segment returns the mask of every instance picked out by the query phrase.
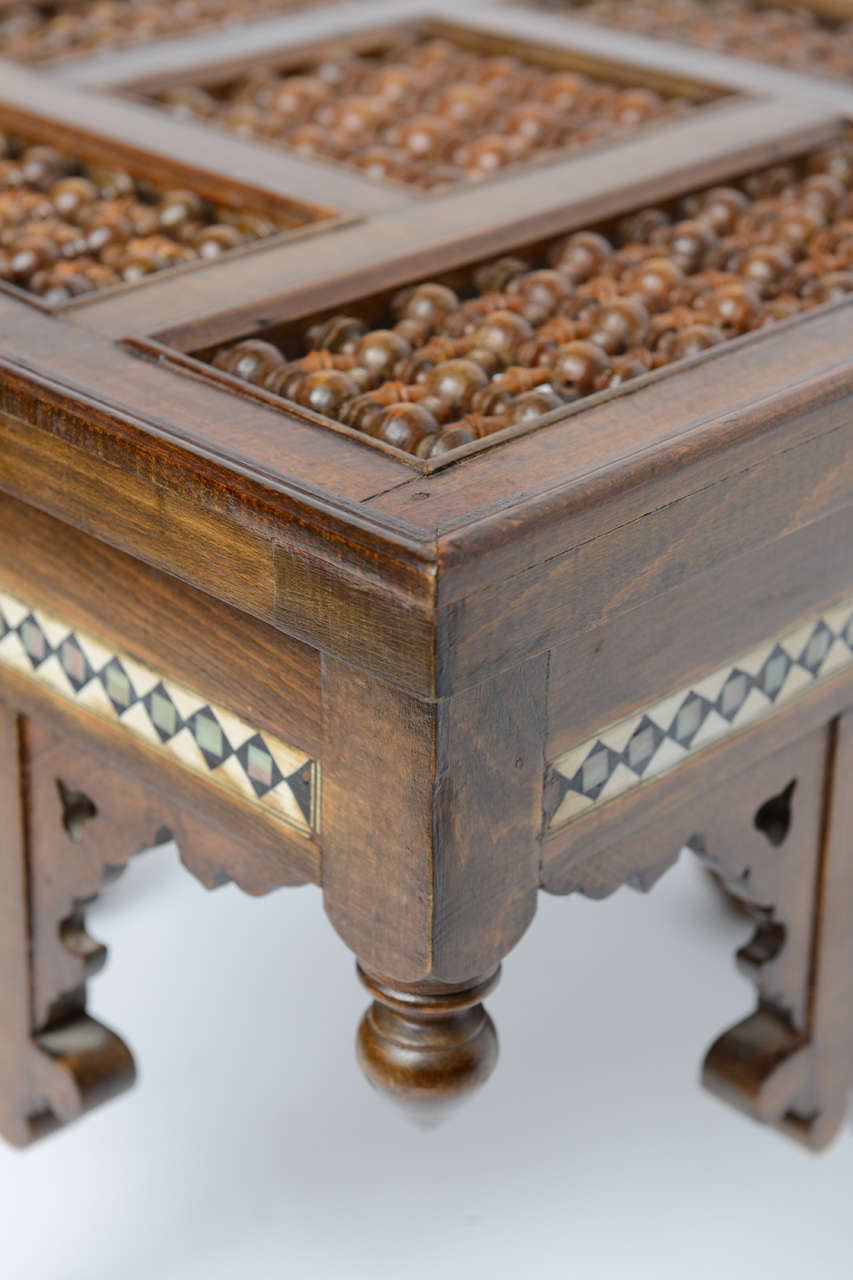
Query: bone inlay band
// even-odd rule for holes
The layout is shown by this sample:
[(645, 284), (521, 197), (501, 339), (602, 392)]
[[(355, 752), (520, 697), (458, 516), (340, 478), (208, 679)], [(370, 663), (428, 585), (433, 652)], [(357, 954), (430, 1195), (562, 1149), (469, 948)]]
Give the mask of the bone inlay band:
[(725, 666), (637, 712), (564, 753), (551, 764), (550, 779), (559, 800), (547, 827), (551, 832), (641, 784), (664, 775), (705, 748), (753, 724), (842, 669), (853, 666), (853, 600), (848, 600), (757, 646)]
[(92, 715), (120, 726), (162, 754), (172, 767), (189, 770), (264, 810), (304, 834), (312, 834), (319, 826), (319, 763), (304, 753), (261, 731), (190, 689), (47, 612), (0, 589), (0, 679), (4, 667), (25, 675)]

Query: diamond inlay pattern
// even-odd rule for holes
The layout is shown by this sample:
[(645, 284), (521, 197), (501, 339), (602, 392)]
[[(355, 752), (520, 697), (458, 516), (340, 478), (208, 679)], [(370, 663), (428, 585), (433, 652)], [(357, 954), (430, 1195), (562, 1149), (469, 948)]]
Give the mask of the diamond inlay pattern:
[(118, 652), (77, 629), (72, 629), (41, 609), (34, 609), (0, 590), (0, 669), (4, 666), (29, 675), (81, 708), (123, 727), (170, 758), (173, 764), (190, 770), (260, 806), (289, 825), (308, 835), (318, 829), (320, 768), (317, 761), (248, 724), (180, 684), (158, 674), (126, 654)]
[(550, 767), (550, 779), (557, 788), (558, 804), (547, 829), (553, 831), (640, 784), (659, 777), (705, 747), (757, 721), (832, 674), (853, 664), (853, 602), (849, 601), (757, 647), (737, 660), (629, 717), (560, 756)]

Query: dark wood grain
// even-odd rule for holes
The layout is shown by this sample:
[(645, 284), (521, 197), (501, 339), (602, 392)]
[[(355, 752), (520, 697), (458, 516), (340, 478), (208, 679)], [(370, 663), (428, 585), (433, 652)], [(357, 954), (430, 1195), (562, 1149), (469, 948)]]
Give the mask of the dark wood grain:
[[(467, 1094), (494, 1069), (498, 1042), (482, 1000), (535, 914), (537, 888), (605, 897), (626, 882), (650, 889), (687, 840), (757, 918), (757, 935), (739, 956), (759, 990), (759, 1009), (717, 1040), (705, 1064), (706, 1082), (740, 1108), (818, 1149), (836, 1133), (851, 1072), (850, 767), (853, 678), (847, 670), (629, 793), (550, 833), (554, 756), (853, 592), (853, 303), (843, 297), (558, 411), (532, 430), (512, 428), (434, 461), (402, 456), (208, 370), (212, 347), (250, 334), (288, 339), (316, 317), (354, 305), (376, 316), (397, 288), (428, 278), (468, 279), (476, 265), (520, 249), (544, 254), (547, 240), (788, 160), (839, 137), (853, 113), (851, 93), (771, 70), (751, 78), (739, 63), (629, 40), (621, 61), (607, 35), (574, 24), (509, 6), (472, 5), (469, 36), (446, 0), (436, 0), (435, 30), (501, 54), (525, 37), (547, 65), (597, 66), (620, 82), (687, 87), (699, 100), (739, 88), (673, 124), (427, 197), (186, 123), (137, 102), (69, 84), (167, 80), (182, 71), (177, 44), (55, 76), (1, 66), (0, 125), (147, 176), (282, 213), (299, 234), (204, 267), (85, 297), (50, 315), (12, 289), (0, 290), (0, 585), (316, 758), (322, 783), (319, 819), (310, 836), (188, 768), (17, 667), (0, 666), (0, 800), (6, 821), (0, 871), (0, 1129), (23, 1145), (128, 1085), (134, 1068), (124, 1041), (88, 1018), (84, 986), (106, 955), (85, 929), (85, 907), (108, 869), (171, 832), (189, 869), (208, 887), (230, 878), (253, 894), (309, 880), (322, 887), (327, 915), (356, 957), (373, 1000), (359, 1031), (359, 1057), (371, 1083), (424, 1111)], [(219, 33), (182, 70), (217, 60), (214, 79), (264, 51)], [(794, 778), (793, 807), (777, 845), (758, 816), (776, 814)], [(318, 31), (282, 22), (268, 62)]]
[[(635, 459), (650, 478), (641, 488), (650, 501), (642, 518), (620, 522), (613, 511), (611, 530), (604, 536), (584, 540), (578, 528), (573, 550), (544, 560), (449, 607), (445, 615), (447, 643), (439, 674), (439, 688), (481, 678), (518, 659), (520, 652), (534, 652), (608, 620), (754, 547), (797, 531), (845, 504), (853, 479), (853, 447), (849, 433), (848, 399), (853, 383), (853, 368), (841, 367), (768, 403), (756, 405), (752, 424), (762, 420), (769, 430), (763, 438), (761, 461), (742, 465), (749, 445), (732, 449), (716, 482), (703, 484), (689, 465), (656, 479), (651, 459)], [(624, 513), (637, 492), (627, 482), (623, 491), (628, 501), (614, 504)], [(679, 483), (679, 495), (661, 493), (674, 482)], [(602, 517), (601, 505), (590, 516), (597, 523)], [(745, 526), (738, 517), (749, 510), (750, 522)], [(751, 415), (731, 419), (741, 427)], [(769, 438), (777, 431), (779, 453)]]
[(546, 660), (538, 659), (490, 683), (434, 705), (416, 701), (333, 660), (324, 660), (323, 678), (326, 719), (323, 885), (327, 912), (342, 936), (368, 970), (400, 982), (430, 980), (452, 984), (488, 974), (520, 937), (533, 916), (541, 818), (539, 799), (544, 759)]
[[(769, 542), (668, 589), (645, 604), (589, 629), (551, 652), (549, 692), (549, 753), (552, 759), (603, 726), (670, 693), (675, 669), (684, 684), (780, 632), (801, 617), (807, 617), (832, 600), (853, 597), (853, 575), (849, 551), (853, 534), (853, 508), (846, 508), (791, 535)], [(646, 638), (638, 649), (637, 635)]]
[(162, 671), (192, 687), (202, 687), (207, 697), (224, 705), (236, 715), (315, 755), (322, 744), (319, 654), (276, 630), (186, 586), (177, 587), (174, 579), (30, 507), (0, 495), (0, 558), (3, 586), (35, 605), (43, 606), (73, 626), (83, 627), (106, 643), (119, 646), (157, 671)]
[(329, 658), (323, 668), (326, 733), (324, 788), (323, 881), (325, 908), (337, 930), (358, 957), (375, 1001), (359, 1031), (359, 1056), (370, 1082), (405, 1103), (431, 1112), (482, 1083), (495, 1065), (495, 1032), (480, 1003), (498, 966), (526, 929), (535, 913), (541, 815), (547, 661), (540, 658), (479, 688), (433, 705), (416, 701)]

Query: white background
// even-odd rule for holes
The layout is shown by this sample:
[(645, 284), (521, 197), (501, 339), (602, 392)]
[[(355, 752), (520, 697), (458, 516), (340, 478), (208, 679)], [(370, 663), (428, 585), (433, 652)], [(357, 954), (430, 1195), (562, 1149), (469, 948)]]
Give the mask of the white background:
[(284, 890), (263, 900), (247, 899), (231, 886), (206, 895), (167, 850), (140, 857), (90, 914), (93, 933), (113, 945), (108, 969), (92, 984), (93, 1011), (124, 1034), (137, 1053), (141, 1078), (136, 1090), (23, 1155), (0, 1147), (0, 1275), (6, 1280), (435, 1280), (435, 1276), (593, 1280), (788, 1280), (849, 1280), (853, 1272), (853, 1134), (848, 1130), (828, 1153), (818, 1158), (747, 1121), (701, 1091), (695, 1077), (707, 1043), (752, 1008), (752, 991), (734, 969), (733, 952), (750, 927), (727, 912), (687, 854), (647, 899), (625, 889), (605, 903), (541, 896), (538, 920), (504, 967), (503, 983), (489, 1002), (502, 1039), (502, 1061), (486, 1090), (438, 1131), (422, 1133), (369, 1090), (353, 1061), (353, 1031), (366, 1001), (347, 952), (326, 921), (316, 889)]

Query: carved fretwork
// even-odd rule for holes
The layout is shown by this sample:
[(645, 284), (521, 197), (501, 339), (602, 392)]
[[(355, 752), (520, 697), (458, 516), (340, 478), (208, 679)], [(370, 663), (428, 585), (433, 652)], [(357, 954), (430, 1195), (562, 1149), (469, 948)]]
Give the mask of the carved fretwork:
[[(564, 861), (546, 868), (544, 887), (556, 893), (578, 892), (603, 899), (624, 884), (646, 892), (678, 858), (681, 847), (689, 846), (754, 921), (753, 935), (737, 954), (738, 967), (758, 989), (756, 1011), (716, 1040), (704, 1060), (703, 1081), (710, 1090), (758, 1120), (774, 1124), (811, 1147), (822, 1147), (833, 1137), (843, 1118), (851, 1072), (851, 978), (849, 929), (834, 926), (841, 903), (851, 900), (849, 861), (839, 843), (850, 833), (848, 790), (833, 784), (844, 775), (839, 762), (839, 743), (849, 731), (844, 719), (703, 791), (640, 824), (628, 821), (610, 826), (612, 842), (602, 849), (604, 825), (594, 835), (582, 837)], [(833, 991), (834, 1023), (827, 1027), (826, 1007)], [(840, 1008), (836, 991), (846, 983)], [(830, 902), (828, 884), (836, 885)], [(846, 820), (839, 806), (847, 805)]]
[(0, 950), (0, 1007), (5, 1034), (17, 1042), (0, 1050), (0, 1132), (16, 1145), (26, 1145), (130, 1087), (135, 1073), (132, 1055), (118, 1036), (86, 1013), (86, 982), (106, 963), (106, 948), (88, 934), (85, 909), (136, 853), (176, 839), (184, 865), (209, 889), (232, 880), (249, 893), (257, 896), (282, 885), (302, 883), (299, 877), (240, 846), (211, 825), (173, 809), (168, 802), (96, 754), (56, 738), (43, 725), (2, 710), (2, 768), (6, 769), (5, 794), (17, 795), (16, 843), (0, 849), (0, 886), (16, 875), (17, 901), (6, 905), (18, 946)]

